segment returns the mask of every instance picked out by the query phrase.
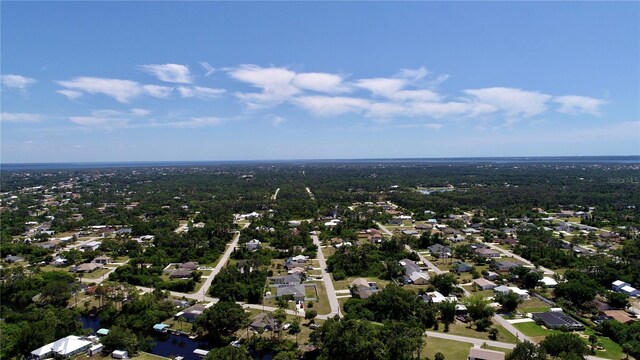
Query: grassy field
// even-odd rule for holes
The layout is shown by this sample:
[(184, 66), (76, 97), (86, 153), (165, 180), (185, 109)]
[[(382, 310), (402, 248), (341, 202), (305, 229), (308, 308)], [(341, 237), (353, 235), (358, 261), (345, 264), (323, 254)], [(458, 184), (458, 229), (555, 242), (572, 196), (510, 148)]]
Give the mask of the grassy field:
[[(137, 356), (130, 357), (130, 359), (141, 360), (169, 360), (169, 358), (164, 357), (144, 352), (139, 352)], [(80, 359), (103, 360), (112, 360), (113, 358), (109, 355), (96, 354), (96, 355), (90, 357), (85, 354), (81, 354), (73, 358), (76, 359)]]
[[(459, 322), (450, 325), (448, 334), (464, 336), (482, 339), (490, 340), (488, 331), (486, 332), (479, 332), (474, 329), (466, 327), (469, 325)], [(500, 325), (494, 322), (492, 326), (498, 329), (498, 336), (496, 341), (511, 343), (515, 343), (516, 339), (514, 335), (509, 332)], [(444, 325), (440, 323), (439, 328), (437, 332), (444, 333)]]
[(517, 323), (512, 325), (526, 335), (535, 338), (539, 337), (543, 337), (555, 333), (562, 333), (558, 330), (550, 330), (542, 327), (534, 322), (526, 322), (522, 323)]
[(527, 313), (536, 312), (547, 312), (550, 306), (537, 298), (531, 297), (530, 299), (522, 302), (518, 307), (518, 311)]
[(469, 349), (473, 346), (471, 343), (461, 342), (451, 340), (429, 337), (427, 337), (423, 346), (421, 353), (421, 359), (426, 356), (430, 359), (434, 359), (434, 357), (437, 352), (441, 352), (447, 360), (461, 360), (466, 359), (469, 353)]

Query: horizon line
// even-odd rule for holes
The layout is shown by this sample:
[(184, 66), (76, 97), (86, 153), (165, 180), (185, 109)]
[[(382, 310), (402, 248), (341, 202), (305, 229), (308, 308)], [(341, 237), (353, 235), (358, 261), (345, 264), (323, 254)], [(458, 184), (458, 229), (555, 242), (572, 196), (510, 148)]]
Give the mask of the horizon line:
[(468, 160), (499, 159), (557, 159), (580, 158), (636, 158), (640, 160), (640, 154), (634, 154), (630, 155), (538, 155), (516, 156), (465, 156), (443, 157), (382, 157), (360, 158), (309, 158), (287, 159), (243, 159), (221, 160), (120, 160), (98, 161), (67, 161), (45, 162), (11, 162), (5, 163), (0, 160), (0, 167), (14, 165), (46, 165), (69, 164), (133, 164), (174, 163), (233, 163), (246, 162), (261, 163), (311, 161), (314, 162), (332, 162), (347, 161), (351, 162), (358, 161), (372, 161), (379, 160), (386, 161), (429, 160)]

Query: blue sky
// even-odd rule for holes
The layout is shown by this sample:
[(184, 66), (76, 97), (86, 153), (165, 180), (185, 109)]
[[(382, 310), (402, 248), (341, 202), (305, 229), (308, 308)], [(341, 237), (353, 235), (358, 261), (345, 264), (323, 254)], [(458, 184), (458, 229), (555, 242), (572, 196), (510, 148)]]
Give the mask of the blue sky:
[(1, 2), (1, 162), (25, 162), (302, 159), (349, 158), (592, 155), (640, 155), (640, 2), (372, 2), (275, 2)]

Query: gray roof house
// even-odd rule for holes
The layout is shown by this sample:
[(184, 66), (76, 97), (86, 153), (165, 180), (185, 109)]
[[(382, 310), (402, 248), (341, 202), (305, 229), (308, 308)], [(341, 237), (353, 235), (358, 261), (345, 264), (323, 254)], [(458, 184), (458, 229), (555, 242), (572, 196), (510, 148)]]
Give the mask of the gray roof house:
[(446, 257), (450, 255), (452, 251), (450, 247), (439, 244), (435, 244), (427, 248), (431, 254), (433, 256)]
[(281, 285), (292, 284), (301, 284), (302, 280), (300, 274), (294, 273), (296, 274), (290, 274), (282, 276), (277, 276), (269, 277), (268, 279), (271, 284)]
[(305, 297), (305, 289), (304, 285), (300, 284), (289, 284), (287, 285), (278, 285), (276, 293), (276, 297), (291, 296), (296, 301), (304, 301)]
[(408, 275), (412, 274), (414, 272), (420, 272), (421, 270), (419, 266), (413, 261), (409, 259), (406, 258), (399, 261), (399, 264), (405, 269), (405, 273)]

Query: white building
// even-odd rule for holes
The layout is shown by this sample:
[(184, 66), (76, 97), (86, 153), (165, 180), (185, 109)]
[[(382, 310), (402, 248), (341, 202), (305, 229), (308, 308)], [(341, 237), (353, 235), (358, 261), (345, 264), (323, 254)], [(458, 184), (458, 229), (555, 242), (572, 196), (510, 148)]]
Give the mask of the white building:
[(54, 357), (60, 357), (67, 358), (85, 352), (92, 346), (92, 342), (79, 337), (77, 336), (71, 335), (46, 345), (31, 352), (32, 356), (38, 359), (44, 359)]

